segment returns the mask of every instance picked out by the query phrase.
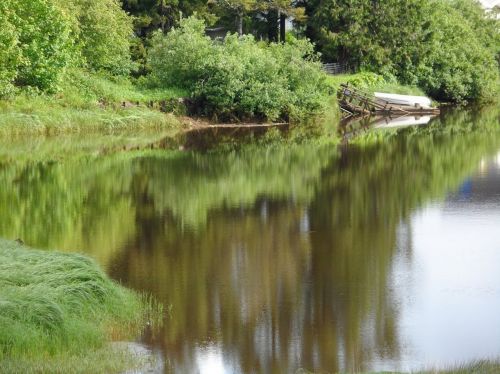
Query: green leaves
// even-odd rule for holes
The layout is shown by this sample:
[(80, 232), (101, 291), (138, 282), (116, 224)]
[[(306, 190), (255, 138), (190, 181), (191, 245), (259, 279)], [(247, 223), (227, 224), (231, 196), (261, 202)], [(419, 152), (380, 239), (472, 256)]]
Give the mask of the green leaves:
[(55, 91), (61, 71), (67, 66), (71, 58), (70, 47), (71, 41), (69, 35), (70, 31), (65, 16), (48, 0), (21, 0), (17, 1), (5, 0), (0, 8), (0, 19), (6, 26), (6, 33), (2, 28), (0, 60), (0, 70), (5, 72), (0, 74), (4, 81), (4, 89), (0, 89), (0, 94), (5, 94), (9, 92), (14, 82), (21, 86), (29, 86), (48, 91)]
[(95, 70), (102, 70), (115, 75), (127, 75), (132, 67), (130, 59), (130, 42), (132, 35), (132, 21), (120, 7), (120, 3), (116, 0), (1, 0), (0, 5), (0, 22), (2, 29), (0, 35), (0, 97), (12, 94), (15, 86), (50, 92), (57, 92), (59, 80), (67, 67), (85, 65)]
[(182, 21), (179, 28), (173, 30), (165, 36), (159, 33), (154, 36), (149, 54), (149, 63), (152, 70), (151, 79), (154, 84), (162, 86), (177, 86), (190, 90), (192, 98), (196, 101), (205, 114), (221, 120), (248, 119), (255, 118), (269, 120), (294, 120), (317, 113), (322, 107), (327, 87), (316, 56), (313, 53), (313, 47), (308, 41), (292, 41), (286, 44), (269, 44), (255, 41), (253, 37), (248, 35), (240, 37), (234, 34), (228, 34), (224, 41), (212, 41), (204, 35), (204, 23), (196, 18), (189, 18)]
[[(425, 56), (421, 58), (417, 73), (419, 84), (433, 96), (449, 101), (455, 101), (486, 100), (498, 93), (498, 65), (495, 60), (495, 52), (482, 42), (485, 40), (489, 41), (494, 35), (484, 35), (479, 31), (484, 23), (489, 21), (484, 17), (482, 21), (478, 18), (466, 17), (467, 13), (463, 13), (459, 6), (455, 7), (453, 3), (462, 4), (469, 2), (460, 0), (449, 4), (435, 4), (433, 8), (433, 15), (431, 21), (431, 26), (434, 30), (431, 41), (425, 47)], [(482, 12), (479, 8), (475, 10)]]
[(73, 28), (73, 39), (77, 49), (83, 58), (83, 64), (95, 71), (105, 71), (115, 75), (127, 75), (133, 67), (130, 58), (130, 46), (133, 34), (132, 19), (122, 9), (118, 0), (52, 0), (64, 13), (70, 15)]
[(2, 25), (2, 29), (0, 33), (0, 97), (10, 94), (14, 88), (12, 83), (17, 74), (17, 66), (19, 65), (21, 57), (21, 52), (18, 43), (18, 36), (14, 27), (9, 20), (10, 16), (7, 12), (7, 3), (0, 2), (0, 24)]
[(332, 0), (324, 1), (314, 0), (306, 5), (309, 18), (308, 34), (312, 39), (316, 39), (325, 59), (331, 61), (345, 61), (364, 70), (371, 70), (387, 77), (396, 76), (401, 83), (420, 86), (436, 99), (447, 101), (480, 100), (498, 94), (498, 64), (496, 60), (500, 54), (500, 36), (499, 21), (482, 9), (479, 3), (471, 0), (386, 0), (382, 1), (362, 0)]

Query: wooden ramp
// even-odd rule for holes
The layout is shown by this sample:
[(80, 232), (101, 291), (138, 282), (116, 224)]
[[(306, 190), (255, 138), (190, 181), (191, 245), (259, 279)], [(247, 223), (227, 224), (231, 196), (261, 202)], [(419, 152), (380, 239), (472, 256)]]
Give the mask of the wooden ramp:
[(417, 105), (413, 106), (403, 105), (397, 105), (383, 99), (377, 98), (373, 95), (348, 85), (349, 84), (342, 84), (338, 90), (337, 95), (340, 107), (345, 116), (374, 114), (390, 116), (393, 115), (430, 115), (439, 113), (439, 108), (434, 108), (424, 107)]

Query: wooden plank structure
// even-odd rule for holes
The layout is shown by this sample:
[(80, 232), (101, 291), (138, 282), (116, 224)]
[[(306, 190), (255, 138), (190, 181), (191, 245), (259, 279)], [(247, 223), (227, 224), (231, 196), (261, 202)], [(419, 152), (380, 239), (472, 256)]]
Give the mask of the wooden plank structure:
[(381, 115), (420, 115), (439, 114), (439, 108), (434, 108), (424, 107), (417, 105), (413, 106), (405, 105), (397, 105), (383, 99), (377, 98), (373, 95), (348, 85), (349, 84), (342, 84), (337, 93), (340, 107), (344, 115), (346, 116), (374, 114)]

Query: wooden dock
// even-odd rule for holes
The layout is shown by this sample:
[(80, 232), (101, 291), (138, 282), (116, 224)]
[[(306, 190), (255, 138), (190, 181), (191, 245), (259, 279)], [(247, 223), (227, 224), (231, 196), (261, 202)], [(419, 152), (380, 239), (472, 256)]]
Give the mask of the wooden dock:
[(439, 113), (439, 108), (434, 108), (424, 107), (417, 105), (414, 106), (393, 104), (388, 101), (378, 98), (371, 94), (350, 86), (347, 84), (342, 84), (337, 93), (339, 104), (342, 111), (345, 116), (362, 115), (374, 114), (391, 116), (392, 115), (434, 115)]

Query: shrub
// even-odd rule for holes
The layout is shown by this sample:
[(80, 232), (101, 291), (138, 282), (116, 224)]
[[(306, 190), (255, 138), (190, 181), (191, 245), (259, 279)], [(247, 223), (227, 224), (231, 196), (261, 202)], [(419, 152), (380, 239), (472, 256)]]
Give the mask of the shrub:
[(149, 63), (152, 71), (151, 82), (156, 85), (165, 86), (173, 85), (187, 89), (204, 114), (220, 119), (234, 119), (259, 118), (269, 120), (300, 120), (323, 109), (325, 95), (327, 88), (325, 78), (311, 44), (303, 39), (286, 44), (268, 44), (256, 41), (251, 35), (240, 36), (228, 34), (224, 41), (213, 41), (204, 35), (204, 22), (193, 17), (181, 21), (179, 29), (175, 29), (165, 36), (157, 34), (153, 37), (152, 46), (149, 52)]
[(462, 15), (459, 11), (446, 4), (436, 4), (432, 21), (435, 25), (432, 39), (426, 46), (427, 50), (422, 55), (420, 63), (416, 71), (418, 84), (432, 96), (436, 98), (455, 102), (467, 100), (487, 100), (498, 91), (498, 67), (493, 50), (488, 48), (482, 43), (481, 36), (476, 33), (472, 26)]
[(357, 74), (347, 81), (351, 84), (356, 87), (361, 88), (367, 88), (379, 85), (382, 85), (386, 83), (384, 77), (378, 74), (370, 72), (361, 72)]
[(103, 70), (116, 75), (127, 75), (132, 67), (130, 55), (130, 46), (133, 34), (132, 19), (122, 10), (119, 0), (51, 0), (71, 18), (72, 32), (77, 47), (83, 59), (83, 63), (93, 70)]
[(5, 96), (12, 92), (13, 88), (12, 83), (17, 74), (17, 67), (20, 61), (20, 51), (16, 31), (13, 25), (9, 21), (9, 16), (8, 18), (6, 3), (0, 1), (0, 25), (2, 25), (2, 30), (0, 33), (0, 97)]
[[(67, 18), (48, 0), (3, 0), (2, 10), (3, 16), (13, 27), (7, 26), (7, 33), (4, 33), (4, 23), (2, 23), (2, 38), (7, 37), (11, 46), (16, 38), (20, 51), (20, 59), (16, 58), (15, 48), (8, 52), (10, 62), (7, 66), (9, 71), (7, 78), (11, 80), (15, 77), (16, 84), (23, 86), (32, 86), (42, 90), (53, 91), (57, 88), (59, 76), (71, 59), (71, 42), (69, 24)], [(16, 75), (13, 72), (14, 65), (17, 71)]]
[(127, 75), (132, 67), (129, 50), (132, 33), (132, 20), (121, 8), (118, 0), (1, 0), (0, 5), (0, 96), (6, 96), (14, 91), (14, 86), (27, 87), (37, 90), (52, 92), (57, 91), (59, 81), (67, 66), (85, 65), (94, 70), (102, 70), (115, 75)]
[(395, 76), (402, 84), (419, 85), (435, 98), (448, 101), (479, 100), (488, 100), (498, 92), (498, 56), (500, 56), (500, 22), (495, 15), (487, 13), (477, 0), (387, 0), (383, 1), (359, 0), (344, 0), (328, 1), (312, 0), (308, 7), (309, 23), (308, 34), (318, 40), (319, 47), (327, 59), (346, 61), (363, 69), (381, 73), (384, 77)]
[(204, 65), (210, 54), (214, 52), (213, 45), (209, 37), (204, 36), (205, 24), (200, 20), (193, 17), (181, 20), (179, 28), (175, 28), (165, 37), (160, 31), (154, 34), (151, 41), (151, 47), (148, 54), (148, 62), (152, 71), (151, 77), (155, 84), (166, 86), (176, 86), (184, 88), (192, 88), (203, 74)]

